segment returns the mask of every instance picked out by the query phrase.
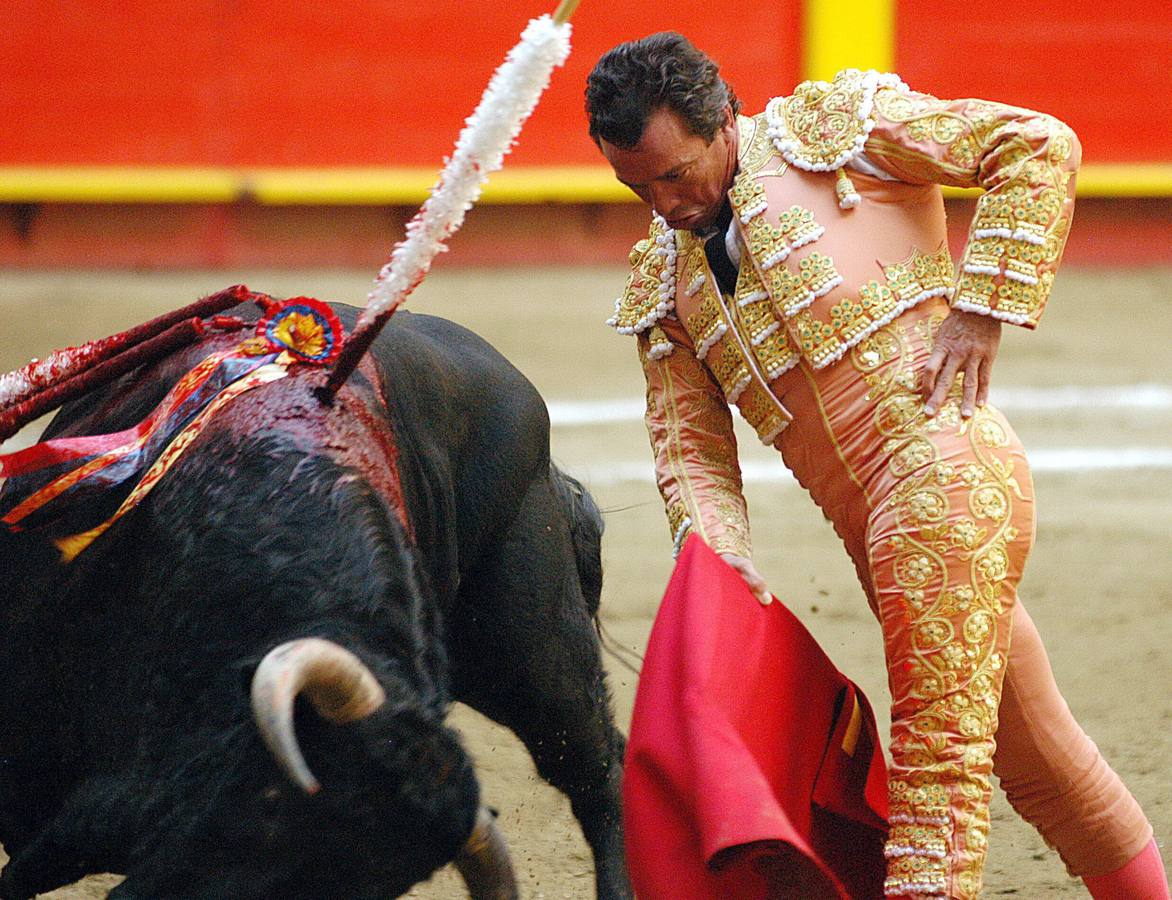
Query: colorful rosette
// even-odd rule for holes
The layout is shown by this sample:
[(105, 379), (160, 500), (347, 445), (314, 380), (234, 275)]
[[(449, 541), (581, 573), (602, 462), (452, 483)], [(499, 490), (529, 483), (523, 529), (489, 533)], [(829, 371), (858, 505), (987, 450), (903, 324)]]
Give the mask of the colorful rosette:
[(296, 297), (277, 303), (257, 324), (256, 337), (264, 341), (271, 351), (286, 351), (302, 362), (321, 365), (331, 362), (340, 351), (344, 337), (343, 328), (335, 313), (323, 302), (308, 297)]

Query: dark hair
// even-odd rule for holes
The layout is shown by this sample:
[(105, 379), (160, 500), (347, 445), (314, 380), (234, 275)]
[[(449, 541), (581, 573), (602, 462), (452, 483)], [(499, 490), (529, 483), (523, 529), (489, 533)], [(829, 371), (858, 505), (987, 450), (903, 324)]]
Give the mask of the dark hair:
[(717, 64), (677, 32), (660, 32), (641, 39), (620, 44), (602, 56), (587, 79), (586, 102), (590, 136), (597, 143), (602, 139), (620, 148), (630, 149), (640, 141), (649, 116), (658, 108), (666, 106), (679, 115), (692, 132), (710, 142), (725, 121), (724, 109), (730, 105), (734, 114), (739, 111), (740, 104), (732, 89), (720, 76)]

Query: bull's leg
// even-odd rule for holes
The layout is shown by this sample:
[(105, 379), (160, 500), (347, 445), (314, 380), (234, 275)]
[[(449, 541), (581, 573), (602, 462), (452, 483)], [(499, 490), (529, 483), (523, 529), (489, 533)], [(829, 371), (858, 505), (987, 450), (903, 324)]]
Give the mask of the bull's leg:
[(514, 520), (476, 572), (465, 579), (457, 612), (449, 623), (455, 692), (458, 699), (513, 730), (526, 745), (541, 776), (567, 795), (595, 859), (597, 895), (604, 900), (622, 900), (633, 897), (625, 871), (620, 802), (624, 739), (615, 727), (600, 658), (600, 647), (575, 554), (575, 545), (597, 565), (599, 528), (572, 518), (594, 510), (574, 512), (550, 481), (542, 480), (530, 488)]

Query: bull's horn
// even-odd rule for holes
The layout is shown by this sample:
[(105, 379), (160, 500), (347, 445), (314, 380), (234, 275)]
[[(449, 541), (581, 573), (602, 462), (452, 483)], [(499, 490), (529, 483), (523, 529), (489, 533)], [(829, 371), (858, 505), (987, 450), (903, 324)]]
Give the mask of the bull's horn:
[(295, 783), (311, 795), (320, 790), (320, 785), (309, 769), (300, 750), (293, 726), (294, 700), (303, 690), (320, 716), (331, 722), (342, 724), (365, 718), (385, 702), (385, 692), (372, 673), (354, 654), (337, 644), (320, 638), (304, 638), (282, 644), (271, 650), (260, 663), (252, 679), (251, 694), (254, 717), (263, 738), (278, 763)]
[(479, 810), (473, 832), (454, 862), (467, 886), (471, 900), (518, 900), (519, 892), (504, 839), (496, 824), (494, 815), (482, 805)]

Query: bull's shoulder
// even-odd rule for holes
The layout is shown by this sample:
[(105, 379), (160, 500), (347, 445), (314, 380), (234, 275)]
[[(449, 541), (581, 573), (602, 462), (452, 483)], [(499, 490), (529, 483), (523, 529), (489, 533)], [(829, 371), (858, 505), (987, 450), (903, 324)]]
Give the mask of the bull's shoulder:
[(548, 443), (548, 414), (542, 398), (530, 381), (486, 340), (464, 326), (440, 317), (399, 311), (371, 349), (385, 377), (388, 402), (400, 420), (429, 422), (453, 435), (475, 429), (483, 439), (506, 433), (527, 436)]

